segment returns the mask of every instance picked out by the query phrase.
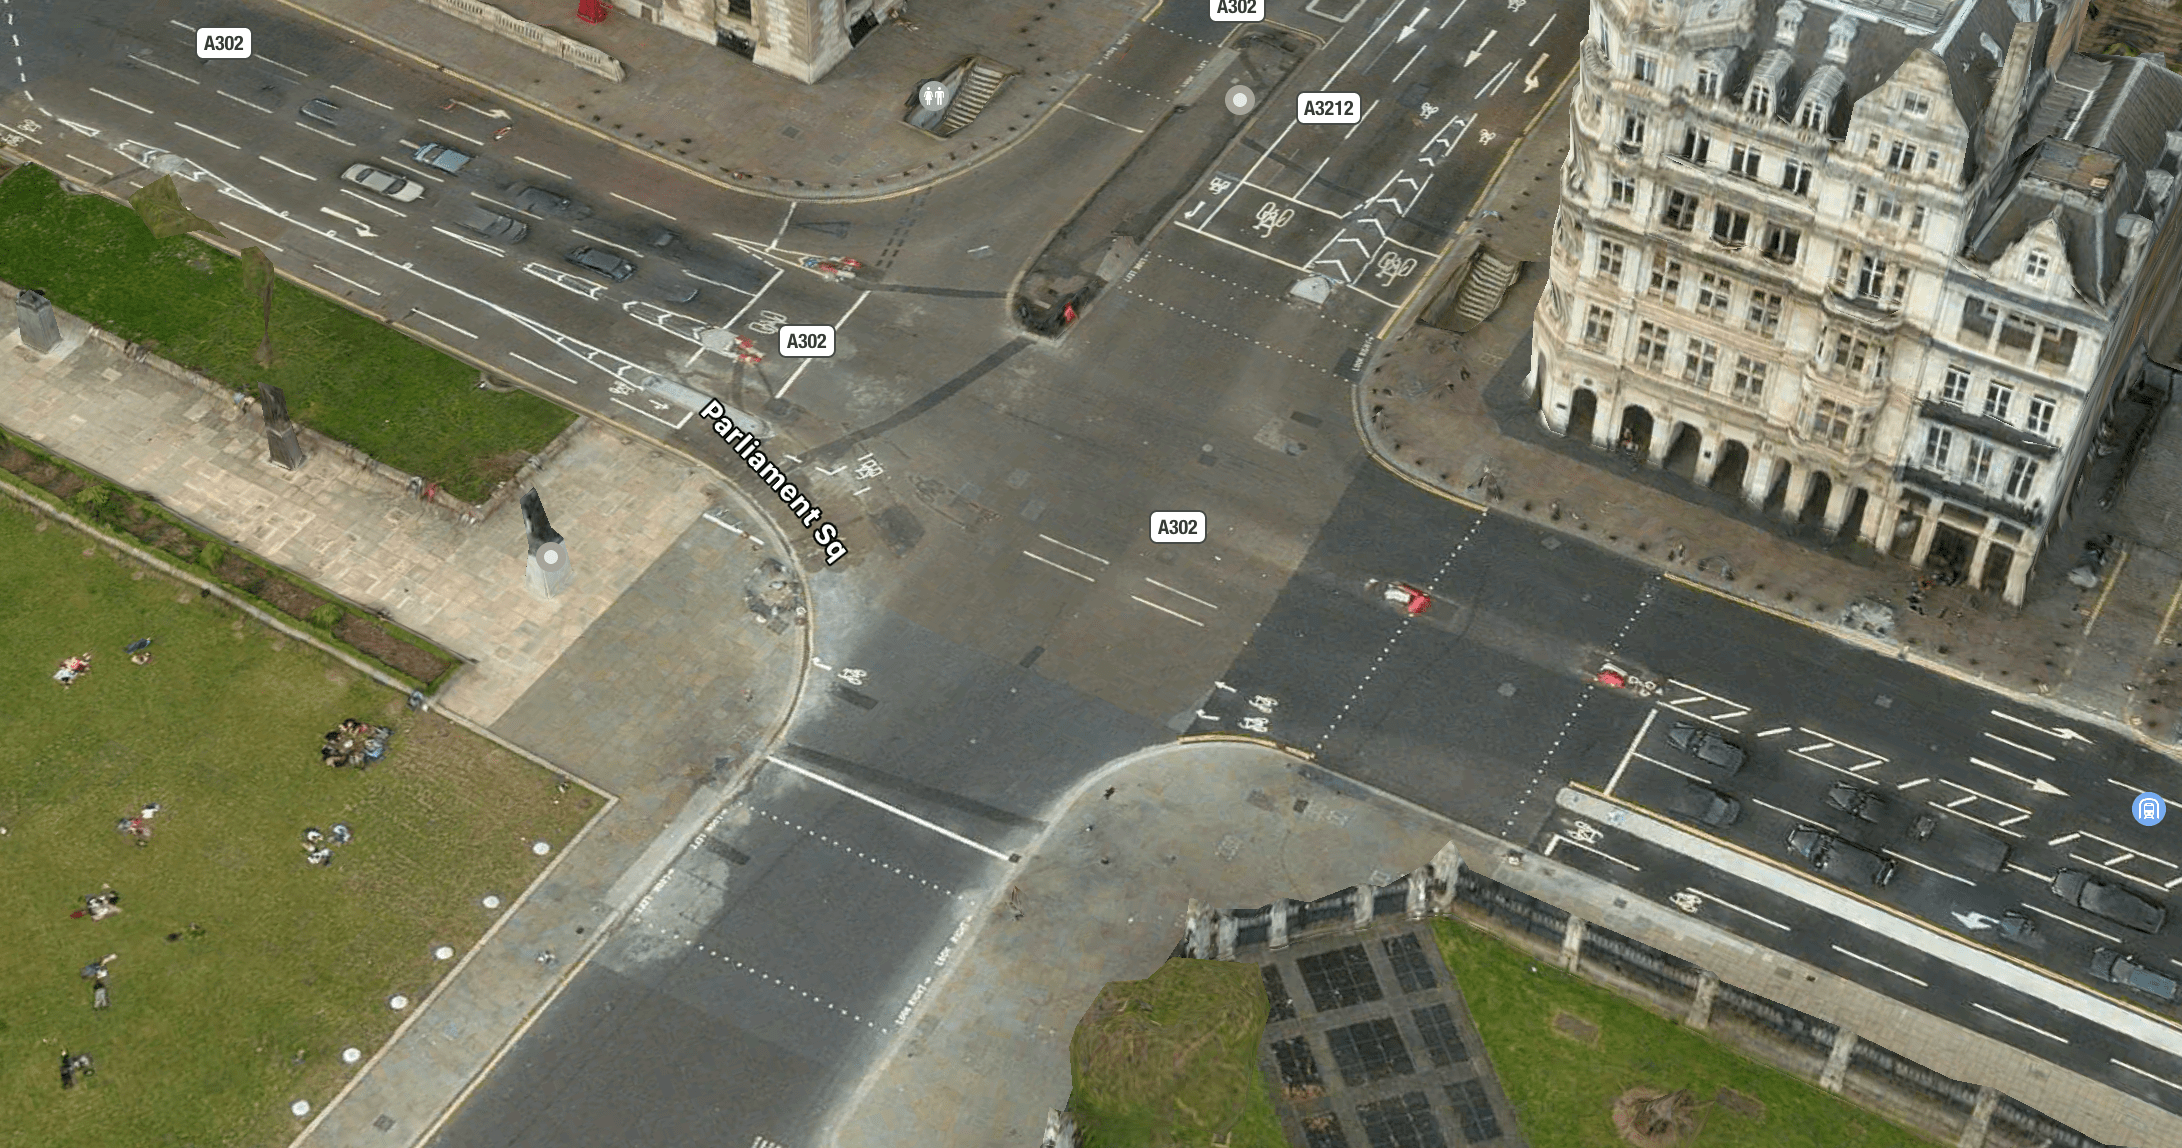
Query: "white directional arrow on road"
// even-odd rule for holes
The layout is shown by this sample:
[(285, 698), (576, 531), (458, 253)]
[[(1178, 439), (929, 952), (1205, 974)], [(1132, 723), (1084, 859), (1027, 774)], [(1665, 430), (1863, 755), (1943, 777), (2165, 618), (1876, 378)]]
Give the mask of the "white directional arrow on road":
[(1406, 41), (1417, 29), (1422, 22), (1429, 14), (1432, 9), (1426, 8), (1421, 8), (1409, 24), (1402, 28), (1397, 34), (1397, 42)]
[(1537, 78), (1537, 73), (1550, 56), (1542, 53), (1524, 78), (1524, 91), (1529, 92), (1535, 90), (1540, 86), (1540, 82)]
[(459, 100), (450, 100), (451, 104), (464, 108), (489, 119), (504, 120), (510, 118), (509, 113), (502, 109), (483, 110)]
[(1965, 929), (1976, 931), (1989, 929), (1998, 924), (1998, 920), (1974, 912), (1970, 913), (1955, 912), (1950, 914), (1961, 922)]
[(2062, 727), (2046, 728), (1998, 710), (1990, 710), (1991, 715), (2027, 728), (2051, 736), (2063, 741), (2080, 741), (2090, 745), (2091, 739), (2072, 728)]
[(373, 237), (378, 234), (361, 221), (327, 207), (322, 207), (318, 209), (323, 213), (346, 222), (357, 228), (358, 237)]
[(2026, 777), (1977, 758), (1973, 756), (1968, 759), (1971, 763), (1989, 771), (2009, 778), (2029, 786), (2037, 792), (2050, 795), (2067, 796), (2067, 792), (2041, 778), (2034, 779)]
[(1200, 200), (1182, 217), (1186, 220), (1192, 220), (1197, 212), (1205, 206), (1206, 201)]
[(1467, 53), (1463, 60), (1463, 66), (1467, 67), (1482, 55), (1483, 51), (1497, 33), (1497, 30), (1489, 30), (1477, 48)]
[(95, 128), (64, 118), (57, 118), (59, 123), (79, 133), (89, 137), (97, 137), (102, 134), (100, 129)]

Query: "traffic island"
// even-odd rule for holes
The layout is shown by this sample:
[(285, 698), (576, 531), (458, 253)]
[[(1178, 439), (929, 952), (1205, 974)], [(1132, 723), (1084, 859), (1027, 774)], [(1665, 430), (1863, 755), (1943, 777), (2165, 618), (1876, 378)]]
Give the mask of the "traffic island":
[(1026, 331), (1053, 337), (1077, 320), (1106, 287), (1122, 279), (1186, 194), (1199, 185), (1221, 155), (1258, 119), (1231, 113), (1222, 98), (1205, 99), (1206, 93), (1224, 93), (1239, 85), (1250, 89), (1259, 108), (1279, 103), (1275, 94), (1318, 46), (1309, 37), (1280, 29), (1260, 26), (1240, 33), (1179, 93), (1172, 111), (1141, 138), (1135, 151), (1055, 234), (1016, 286), (1010, 310)]

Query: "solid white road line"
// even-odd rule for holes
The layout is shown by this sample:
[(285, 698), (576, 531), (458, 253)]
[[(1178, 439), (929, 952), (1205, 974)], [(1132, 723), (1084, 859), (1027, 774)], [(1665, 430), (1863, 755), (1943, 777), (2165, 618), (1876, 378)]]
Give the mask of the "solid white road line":
[(1141, 604), (1167, 614), (1201, 628), (1205, 626), (1203, 622), (1168, 608), (1149, 601), (1139, 596), (1131, 595), (1132, 599)]
[(1656, 706), (1647, 711), (1643, 722), (1629, 744), (1617, 765), (1616, 769), (1603, 790), (1609, 795), (1613, 793), (1629, 762), (1636, 754), (1638, 748), (1660, 711)]
[(536, 369), (560, 379), (572, 386), (580, 386), (577, 380), (534, 361), (518, 353), (510, 352), (510, 357), (522, 362)]
[(1023, 554), (1060, 571), (1088, 582), (1096, 582), (1095, 578), (1059, 564), (1029, 551), (1024, 549)]
[(587, 239), (633, 256), (640, 260), (645, 257), (645, 253), (628, 248), (612, 241), (575, 228), (571, 228), (572, 233)]
[(154, 114), (152, 110), (112, 94), (96, 88), (90, 88), (86, 90), (110, 100), (146, 114)]
[(265, 114), (272, 114), (273, 109), (262, 106), (222, 90), (215, 90), (217, 94)]
[(1988, 731), (1984, 731), (1983, 736), (2000, 743), (2049, 761), (2057, 760), (2054, 755), (2032, 748), (1999, 736)]
[(515, 156), (516, 160), (562, 179), (572, 181), (572, 177), (522, 156)]
[(799, 200), (790, 200), (787, 210), (773, 240), (767, 247), (769, 251), (777, 248), (794, 216)]
[(295, 169), (263, 155), (259, 155), (260, 160), (289, 173), (311, 181), (317, 181), (319, 177)]
[(344, 187), (339, 190), (343, 193), (379, 209), (402, 218), (408, 218), (405, 213), (378, 202), (374, 198)]
[(1108, 118), (1086, 110), (1069, 103), (1064, 102), (1061, 106), (1078, 112), (1083, 115), (1136, 134), (1145, 134), (1145, 129), (1123, 124)]
[(437, 131), (480, 147), (487, 146), (486, 141), (480, 140), (455, 131), (438, 124), (418, 118), (418, 122)]
[(2182, 1084), (2153, 1074), (2135, 1066), (2111, 1057), (2110, 1062), (2120, 1067), (2140, 1075), (2178, 1091), (2182, 1091)]
[(1875, 960), (1834, 944), (1829, 946), (1835, 951), (1909, 981), (1924, 989), (1930, 987), (1928, 982), (1895, 969)]
[(1991, 715), (2027, 728), (2064, 741), (2082, 741), (2090, 745), (2090, 739), (2069, 727), (2059, 726), (2049, 729), (1998, 710), (1989, 710)]
[(353, 143), (331, 133), (298, 120), (294, 122), (295, 126), (319, 135), (347, 147), (356, 147)]
[(398, 168), (409, 173), (437, 183), (446, 183), (446, 178), (419, 170), (391, 157), (380, 156), (382, 162)]
[(472, 339), (478, 338), (475, 334), (419, 309), (413, 309), (411, 313), (430, 320)]
[(1075, 547), (1052, 537), (1041, 533), (1038, 537), (1055, 545), (1059, 546), (1083, 557), (1091, 559), (1105, 565), (1111, 564), (1108, 560), (1091, 553)]
[(1790, 731), (1795, 727), (1789, 726), (1783, 726), (1764, 731), (1752, 735), (1759, 738), (1769, 738)]
[(1641, 871), (1641, 867), (1614, 856), (1596, 848), (1556, 833), (1555, 839), (1585, 850), (1614, 863), (1625, 867), (1633, 871)]
[[(776, 398), (786, 394), (800, 377), (804, 370), (817, 360), (813, 358), (804, 358), (775, 394)], [(837, 339), (839, 330), (846, 324), (848, 320), (872, 293), (867, 291), (859, 293), (834, 326)]]
[(194, 85), (201, 85), (199, 80), (156, 64), (137, 56), (131, 55), (127, 57), (133, 61)]
[(1015, 858), (937, 824), (860, 792), (843, 784), (769, 754), (767, 760), (794, 773), (827, 786), (925, 828), (1005, 862), (1013, 862)]
[(2005, 867), (2030, 877), (2037, 881), (2042, 885), (2050, 885), (2053, 878), (2051, 874), (2042, 874), (2011, 861)]
[(1307, 276), (1315, 274), (1303, 266), (1288, 262), (1256, 250), (1245, 245), (1210, 232), (1202, 228), (1185, 223), (1177, 222), (1175, 226), (1237, 249), (1265, 260)]
[(182, 121), (171, 121), (177, 126), (234, 150), (243, 150), (239, 145), (232, 143), (203, 130), (194, 127)]
[(293, 73), (299, 77), (308, 77), (309, 73), (277, 61), (258, 52), (255, 58), (262, 60), (267, 63)]
[(1975, 886), (1976, 882), (1970, 880), (1936, 867), (1892, 851), (1886, 851), (1887, 855), (1896, 859), (1970, 886)]
[(1972, 1002), (1974, 1007), (1994, 1016), (2065, 1044), (2072, 1043), (2066, 1038), (2003, 1013), (1977, 1002)]
[(1763, 923), (1784, 931), (1792, 931), (1790, 926), (1749, 910), (1703, 890), (1691, 887), (1687, 891), (1704, 900), (1741, 913)]
[(325, 274), (349, 284), (352, 286), (376, 296), (382, 293), (364, 284), (348, 278), (321, 265), (313, 264), (314, 268)]
[(242, 236), (260, 247), (275, 251), (284, 251), (284, 248), (254, 236), (229, 222), (220, 225), (226, 229)]
[(1143, 580), (1149, 584), (1214, 610), (1221, 609), (1217, 605), (1147, 577)]
[(117, 173), (67, 152), (66, 157), (82, 166), (101, 173), (110, 179)]
[(433, 230), (452, 239), (479, 250), (485, 251), (498, 257), (505, 257), (507, 252), (499, 248), (471, 237), (434, 225)]
[(328, 85), (332, 90), (337, 91), (374, 105), (389, 111), (395, 110), (393, 107), (349, 89), (336, 85)]
[(616, 192), (609, 192), (612, 196), (625, 202), (651, 212), (671, 221), (678, 221), (677, 218), (649, 205), (621, 195)]
[(2115, 944), (2121, 944), (2121, 938), (2087, 926), (2048, 910), (2026, 903), (2019, 903), (2024, 908), (2065, 924), (2091, 935), (2099, 937)]

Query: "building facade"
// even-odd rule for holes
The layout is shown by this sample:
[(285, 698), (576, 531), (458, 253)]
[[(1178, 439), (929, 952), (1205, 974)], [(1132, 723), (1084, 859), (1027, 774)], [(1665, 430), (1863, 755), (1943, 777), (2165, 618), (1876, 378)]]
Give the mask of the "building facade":
[(618, 0), (615, 7), (691, 37), (731, 50), (763, 66), (809, 83), (816, 82), (873, 29), (901, 7), (902, 0)]
[(1549, 283), (1537, 310), (1530, 384), (1546, 427), (1626, 449), (1760, 505), (1995, 589), (2018, 605), (2041, 545), (2065, 518), (2103, 424), (2135, 378), (2176, 296), (2180, 228), (2172, 226), (2176, 173), (2182, 170), (2182, 80), (2157, 57), (2088, 57), (2069, 50), (2084, 0), (1861, 0), (1843, 3), (1745, 0), (1594, 0), (1576, 88)]

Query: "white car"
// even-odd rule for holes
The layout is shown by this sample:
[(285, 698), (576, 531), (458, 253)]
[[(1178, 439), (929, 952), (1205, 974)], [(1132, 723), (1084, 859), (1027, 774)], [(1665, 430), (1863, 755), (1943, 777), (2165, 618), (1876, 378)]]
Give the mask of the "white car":
[(342, 179), (400, 202), (412, 202), (422, 197), (427, 189), (421, 184), (362, 163), (351, 166), (342, 173)]

